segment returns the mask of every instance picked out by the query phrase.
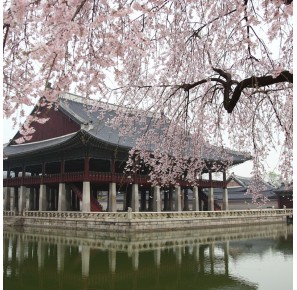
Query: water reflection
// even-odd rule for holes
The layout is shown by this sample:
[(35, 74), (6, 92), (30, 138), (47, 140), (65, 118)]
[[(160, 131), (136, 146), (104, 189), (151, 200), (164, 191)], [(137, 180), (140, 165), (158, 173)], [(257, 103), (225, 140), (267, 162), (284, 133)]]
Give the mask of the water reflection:
[[(214, 229), (202, 229), (190, 231), (180, 231), (156, 233), (144, 233), (132, 234), (114, 233), (78, 232), (61, 230), (54, 233), (47, 231), (27, 231), (19, 232), (12, 229), (4, 229), (3, 247), (4, 253), (3, 260), (4, 290), (17, 289), (103, 289), (240, 289), (273, 289), (264, 287), (261, 281), (254, 280), (237, 271), (241, 264), (253, 257), (253, 261), (257, 263), (258, 259), (265, 259), (267, 251), (272, 251), (278, 258), (289, 257), (289, 270), (292, 259), (293, 248), (292, 241), (293, 228), (284, 224), (273, 225), (251, 226)], [(286, 287), (285, 280), (282, 289), (291, 289)], [(274, 265), (277, 269), (277, 259)]]

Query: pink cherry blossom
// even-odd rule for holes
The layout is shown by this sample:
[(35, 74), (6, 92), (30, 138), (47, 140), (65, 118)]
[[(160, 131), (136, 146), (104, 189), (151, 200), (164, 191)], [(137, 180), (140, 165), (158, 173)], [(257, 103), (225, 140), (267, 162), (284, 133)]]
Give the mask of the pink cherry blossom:
[[(167, 185), (182, 176), (191, 183), (195, 183), (205, 164), (205, 158), (226, 157), (226, 167), (233, 162), (227, 158), (226, 147), (253, 154), (254, 160), (254, 174), (255, 180), (264, 174), (263, 161), (271, 149), (278, 145), (282, 147), (280, 170), (286, 180), (292, 178), (293, 122), (293, 5), (292, 1), (244, 1), (240, 0), (204, 1), (145, 1), (141, 0), (131, 1), (114, 0), (106, 1), (77, 0), (57, 1), (48, 0), (28, 1), (8, 1), (4, 2), (3, 45), (3, 91), (4, 97), (3, 108), (5, 117), (16, 117), (21, 107), (33, 105), (42, 96), (49, 102), (42, 104), (47, 106), (56, 103), (64, 92), (72, 91), (89, 99), (94, 98), (106, 103), (119, 105), (115, 118), (108, 121), (108, 125), (118, 129), (124, 138), (133, 138), (136, 128), (141, 131), (134, 147), (130, 153), (131, 157), (127, 165), (132, 170), (141, 170), (140, 164), (145, 163), (151, 170), (150, 176), (153, 182)], [(104, 116), (103, 107), (94, 105), (93, 111), (98, 110), (98, 119)], [(25, 138), (31, 132), (29, 122), (22, 132)], [(149, 127), (145, 119), (150, 116), (151, 120)], [(212, 170), (221, 171), (221, 167), (217, 166)], [(135, 167), (136, 155), (139, 165)], [(39, 120), (42, 124), (47, 120)]]

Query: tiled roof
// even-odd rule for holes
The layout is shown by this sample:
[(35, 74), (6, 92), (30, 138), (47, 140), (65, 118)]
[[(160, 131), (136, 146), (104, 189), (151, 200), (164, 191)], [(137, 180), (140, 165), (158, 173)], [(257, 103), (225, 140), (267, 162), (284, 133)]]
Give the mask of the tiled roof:
[[(98, 111), (93, 112), (90, 110), (86, 110), (89, 105), (84, 105), (80, 97), (71, 95), (66, 95), (66, 101), (61, 101), (61, 108), (69, 117), (73, 116), (75, 120), (79, 120), (80, 124), (88, 124), (90, 126), (87, 132), (94, 137), (104, 142), (128, 148), (132, 148), (135, 144), (137, 138), (141, 136), (147, 129), (148, 124), (154, 124), (154, 119), (153, 115), (147, 115), (146, 120), (146, 126), (144, 126), (139, 123), (135, 123), (134, 132), (133, 136), (125, 137), (120, 135), (118, 129), (113, 128), (106, 125), (106, 121), (110, 120), (115, 116), (117, 107), (112, 105), (110, 109), (104, 114), (102, 119), (98, 119)], [(237, 151), (227, 150), (228, 154), (232, 156), (234, 164), (238, 164), (252, 158), (246, 154)], [(213, 151), (206, 147), (208, 159), (210, 159), (210, 152)], [(214, 157), (215, 160), (217, 160), (221, 157)], [(102, 103), (102, 107), (106, 104)], [(90, 104), (88, 108), (91, 108)], [(96, 105), (98, 106), (98, 102)], [(100, 108), (100, 102), (99, 105)]]
[(73, 138), (76, 134), (77, 133), (73, 133), (68, 135), (55, 138), (42, 141), (29, 143), (14, 145), (6, 145), (3, 149), (3, 157), (6, 158), (10, 156), (26, 154), (32, 152), (40, 150), (47, 148), (52, 148), (58, 146), (60, 146), (67, 141)]
[[(227, 182), (230, 182), (232, 180), (236, 181), (239, 184), (244, 188), (248, 188), (249, 187), (252, 180), (252, 178), (248, 177), (244, 177), (236, 175), (233, 173), (227, 178)], [(262, 180), (262, 184), (265, 188), (267, 190), (271, 190), (276, 188), (271, 184)]]
[(282, 183), (278, 188), (274, 189), (274, 192), (277, 193), (288, 193), (293, 192), (293, 183), (287, 185), (287, 184)]
[[(247, 190), (247, 188), (228, 188), (228, 199), (232, 201), (233, 200), (249, 200), (253, 197), (249, 194), (246, 194)], [(214, 188), (214, 198), (217, 200), (223, 200), (223, 195), (224, 189), (220, 188)], [(262, 194), (269, 199), (276, 199), (276, 194), (271, 190), (266, 190), (261, 192), (261, 194)], [(207, 190), (205, 192), (207, 195)]]
[[(82, 132), (91, 136), (101, 142), (121, 147), (128, 150), (135, 146), (136, 139), (142, 135), (147, 129), (148, 124), (153, 124), (154, 119), (156, 119), (152, 114), (145, 117), (145, 125), (135, 122), (134, 132), (132, 136), (126, 137), (121, 135), (118, 129), (106, 125), (106, 122), (114, 117), (116, 113), (117, 106), (113, 105), (108, 105), (109, 109), (104, 111), (101, 119), (98, 119), (98, 110), (90, 111), (91, 105), (96, 105), (97, 108), (103, 107), (107, 104), (97, 102), (93, 100), (87, 101), (81, 97), (70, 94), (66, 94), (60, 98), (58, 110), (59, 110), (65, 114), (81, 126), (81, 130), (73, 134), (39, 142), (35, 142), (18, 145), (11, 145), (4, 147), (4, 157), (13, 156), (46, 149), (55, 146), (60, 146), (64, 143)], [(233, 160), (233, 165), (238, 164), (250, 159), (251, 157), (243, 153), (230, 150), (227, 150), (229, 156), (232, 156)], [(211, 158), (212, 149), (206, 148), (205, 153), (206, 151), (205, 159), (210, 160), (222, 160), (221, 156)], [(158, 128), (154, 130), (162, 130), (165, 128)], [(153, 150), (152, 146), (149, 150)]]

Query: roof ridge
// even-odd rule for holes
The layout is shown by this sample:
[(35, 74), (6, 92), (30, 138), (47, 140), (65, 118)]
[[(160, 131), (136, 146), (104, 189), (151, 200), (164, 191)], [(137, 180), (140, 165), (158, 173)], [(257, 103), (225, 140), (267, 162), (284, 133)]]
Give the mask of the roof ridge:
[(147, 117), (154, 118), (158, 118), (162, 117), (162, 113), (158, 113), (150, 111), (151, 110), (140, 109), (130, 108), (123, 105), (116, 104), (108, 102), (106, 102), (96, 99), (90, 98), (86, 98), (82, 96), (67, 92), (66, 92), (61, 95), (62, 100), (63, 99), (68, 100), (79, 103), (79, 104), (86, 105), (96, 106), (101, 105), (108, 108), (109, 109), (114, 109), (123, 108), (127, 110), (131, 111), (131, 113), (144, 112), (144, 110), (147, 114)]

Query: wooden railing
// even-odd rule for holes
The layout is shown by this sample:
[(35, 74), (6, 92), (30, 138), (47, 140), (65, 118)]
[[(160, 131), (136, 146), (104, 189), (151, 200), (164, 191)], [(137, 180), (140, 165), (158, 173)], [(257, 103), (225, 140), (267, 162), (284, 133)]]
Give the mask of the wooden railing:
[[(142, 185), (149, 185), (149, 177), (141, 175), (135, 175), (131, 176), (124, 174), (120, 173), (102, 172), (98, 172), (90, 171), (88, 176), (85, 176), (84, 172), (67, 172), (63, 174), (50, 174), (35, 176), (31, 176), (8, 178), (3, 178), (3, 186), (5, 187), (32, 186), (42, 184), (62, 183), (79, 182), (88, 181), (102, 183), (107, 183), (114, 182), (118, 184), (123, 183), (130, 184), (134, 183)], [(214, 181), (204, 180), (200, 179), (202, 180), (197, 180), (198, 186), (204, 188), (222, 188), (227, 185), (222, 181)], [(182, 186), (187, 186), (187, 182), (180, 181), (179, 184)]]

